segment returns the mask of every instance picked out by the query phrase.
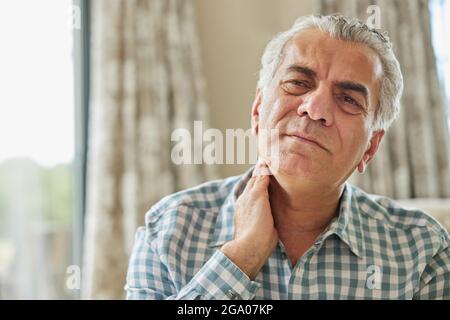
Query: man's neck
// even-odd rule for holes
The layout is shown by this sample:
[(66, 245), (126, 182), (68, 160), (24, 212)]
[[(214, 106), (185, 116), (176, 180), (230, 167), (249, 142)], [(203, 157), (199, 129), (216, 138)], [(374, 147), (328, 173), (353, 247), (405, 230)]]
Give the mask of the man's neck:
[(344, 186), (343, 184), (336, 187), (321, 187), (308, 185), (294, 184), (289, 180), (279, 176), (271, 176), (271, 180), (269, 188), (270, 200), (275, 225), (279, 233), (301, 234), (304, 233), (319, 233), (323, 231), (337, 214), (339, 202)]

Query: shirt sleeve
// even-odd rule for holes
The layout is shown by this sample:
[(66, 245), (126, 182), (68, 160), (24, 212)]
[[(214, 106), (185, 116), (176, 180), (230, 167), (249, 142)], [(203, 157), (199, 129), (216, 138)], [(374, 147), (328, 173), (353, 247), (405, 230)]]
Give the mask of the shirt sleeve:
[(414, 295), (413, 299), (428, 300), (450, 300), (450, 246), (447, 246), (446, 248), (437, 253), (426, 267), (421, 277), (420, 286), (418, 292)]
[(127, 276), (127, 282), (125, 288), (128, 300), (160, 300), (164, 299), (169, 300), (204, 300), (228, 300), (238, 299), (249, 300), (254, 298), (260, 286), (257, 282), (253, 281), (218, 249), (188, 283), (181, 288), (173, 282), (171, 274), (168, 268), (159, 258), (157, 252), (147, 243), (145, 233), (145, 227), (140, 227), (137, 232), (134, 245), (130, 259)]

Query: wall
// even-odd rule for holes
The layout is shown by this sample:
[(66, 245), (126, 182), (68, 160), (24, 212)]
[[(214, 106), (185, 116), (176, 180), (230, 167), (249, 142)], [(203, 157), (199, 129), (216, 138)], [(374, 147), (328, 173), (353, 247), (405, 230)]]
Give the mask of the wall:
[[(207, 97), (210, 108), (210, 123), (211, 127), (220, 129), (225, 135), (225, 129), (240, 128), (246, 129), (250, 127), (250, 111), (255, 91), (261, 56), (266, 43), (277, 33), (288, 29), (298, 16), (312, 13), (313, 7), (313, 0), (302, 1), (296, 0), (195, 0), (196, 13), (203, 65), (207, 88)], [(218, 165), (219, 175), (223, 177), (242, 173), (249, 165)]]

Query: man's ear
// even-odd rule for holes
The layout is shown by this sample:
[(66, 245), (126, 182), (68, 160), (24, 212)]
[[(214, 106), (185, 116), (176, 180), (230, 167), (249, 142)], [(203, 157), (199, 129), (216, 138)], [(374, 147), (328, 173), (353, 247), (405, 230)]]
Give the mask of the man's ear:
[(369, 142), (368, 148), (366, 150), (361, 160), (358, 164), (358, 172), (363, 173), (370, 162), (371, 162), (375, 155), (385, 134), (385, 130), (377, 130), (372, 133), (372, 136)]
[(257, 88), (256, 91), (255, 97), (253, 103), (251, 113), (251, 128), (252, 134), (256, 135), (258, 134), (259, 124), (259, 115), (262, 98), (262, 92), (260, 88)]

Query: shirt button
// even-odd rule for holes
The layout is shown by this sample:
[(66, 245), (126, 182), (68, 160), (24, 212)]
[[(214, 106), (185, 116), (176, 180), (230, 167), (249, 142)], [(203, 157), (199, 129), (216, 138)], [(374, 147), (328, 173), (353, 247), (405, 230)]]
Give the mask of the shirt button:
[(241, 296), (233, 290), (231, 288), (226, 294), (229, 299), (234, 300), (240, 300), (241, 298)]

